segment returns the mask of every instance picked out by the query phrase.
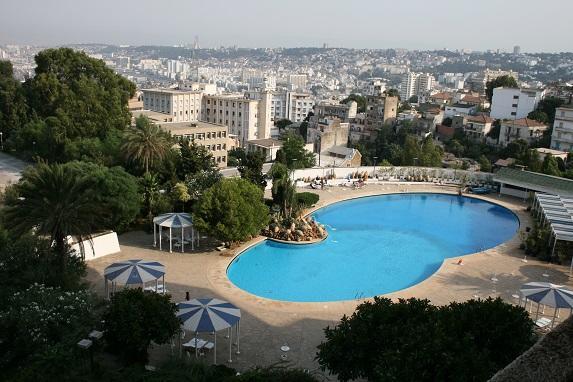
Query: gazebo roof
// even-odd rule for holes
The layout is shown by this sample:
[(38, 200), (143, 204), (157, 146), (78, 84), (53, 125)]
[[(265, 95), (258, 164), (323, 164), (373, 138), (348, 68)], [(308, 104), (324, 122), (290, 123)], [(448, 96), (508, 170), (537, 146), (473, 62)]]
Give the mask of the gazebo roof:
[(166, 213), (168, 214), (163, 214), (154, 218), (153, 220), (154, 224), (156, 224), (162, 227), (175, 228), (182, 228), (191, 227), (193, 224), (192, 220), (192, 216), (188, 213)]

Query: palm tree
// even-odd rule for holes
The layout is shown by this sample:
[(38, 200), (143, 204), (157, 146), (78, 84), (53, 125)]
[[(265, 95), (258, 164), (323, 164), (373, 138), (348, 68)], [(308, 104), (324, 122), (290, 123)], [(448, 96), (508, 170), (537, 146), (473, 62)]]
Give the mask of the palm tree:
[(141, 185), (143, 190), (143, 194), (144, 204), (146, 206), (148, 214), (148, 219), (151, 225), (152, 224), (153, 212), (153, 206), (157, 197), (159, 193), (159, 184), (155, 175), (148, 172), (147, 171), (141, 179)]
[(280, 206), (280, 211), (286, 219), (294, 217), (299, 213), (296, 197), (296, 187), (288, 174), (287, 174), (273, 181), (272, 194), (274, 203)]
[(161, 129), (161, 127), (151, 122), (147, 117), (142, 115), (136, 119), (136, 127), (126, 130), (124, 137), (124, 141), (122, 145), (122, 149), (125, 154), (127, 159), (141, 163), (144, 166), (146, 174), (151, 166), (153, 166), (154, 162), (162, 160), (167, 154), (172, 144), (171, 137), (169, 133)]
[(6, 200), (5, 221), (8, 227), (13, 233), (21, 235), (31, 231), (39, 235), (48, 237), (54, 245), (55, 253), (59, 258), (59, 262), (62, 272), (65, 268), (68, 249), (67, 239), (70, 235), (80, 238), (104, 227), (110, 212), (98, 202), (94, 181), (80, 174), (71, 167), (64, 164), (52, 164), (40, 163), (25, 171), (19, 183), (14, 186), (19, 197)]

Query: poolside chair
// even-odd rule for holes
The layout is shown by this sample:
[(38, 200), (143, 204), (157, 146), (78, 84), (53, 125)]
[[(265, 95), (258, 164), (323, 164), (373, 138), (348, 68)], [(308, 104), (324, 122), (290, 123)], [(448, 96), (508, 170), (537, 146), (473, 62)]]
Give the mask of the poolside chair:
[(543, 330), (547, 330), (550, 326), (552, 322), (552, 320), (548, 318), (544, 317), (542, 317), (535, 321), (535, 325), (541, 329)]

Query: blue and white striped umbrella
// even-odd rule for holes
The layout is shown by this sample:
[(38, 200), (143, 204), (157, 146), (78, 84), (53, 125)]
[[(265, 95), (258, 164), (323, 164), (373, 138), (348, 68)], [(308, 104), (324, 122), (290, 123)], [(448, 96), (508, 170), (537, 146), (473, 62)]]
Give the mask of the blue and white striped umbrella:
[(241, 310), (229, 302), (213, 298), (200, 298), (178, 303), (178, 311), (177, 316), (181, 321), (185, 329), (195, 332), (215, 332), (232, 327), (241, 319)]
[(133, 260), (129, 260), (124, 262), (115, 263), (105, 268), (104, 275), (105, 279), (120, 285), (141, 284), (159, 279), (165, 274), (165, 267), (160, 263), (155, 261)]
[(154, 218), (153, 223), (163, 227), (174, 228), (184, 228), (192, 226), (192, 216), (187, 213), (166, 213), (168, 214), (163, 214)]
[(531, 300), (537, 303), (555, 308), (562, 308), (573, 309), (573, 291), (564, 289), (564, 286), (545, 282), (529, 282), (531, 283), (524, 284), (520, 290), (522, 294), (526, 299)]

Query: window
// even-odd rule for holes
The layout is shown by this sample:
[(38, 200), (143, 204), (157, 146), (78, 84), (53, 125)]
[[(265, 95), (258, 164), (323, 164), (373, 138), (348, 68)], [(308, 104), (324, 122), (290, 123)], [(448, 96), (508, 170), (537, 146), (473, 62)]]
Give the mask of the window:
[(511, 112), (512, 117), (513, 116), (516, 116), (516, 112)]
[(518, 106), (518, 104), (512, 104), (513, 109), (514, 108), (517, 108)]
[(513, 96), (514, 101), (515, 100), (518, 100), (519, 99), (519, 95), (517, 95)]

